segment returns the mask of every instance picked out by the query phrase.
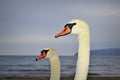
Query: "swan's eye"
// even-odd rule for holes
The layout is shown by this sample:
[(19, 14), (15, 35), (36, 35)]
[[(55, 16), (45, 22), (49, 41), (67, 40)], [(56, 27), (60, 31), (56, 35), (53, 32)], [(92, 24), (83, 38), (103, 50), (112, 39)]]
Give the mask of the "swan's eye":
[(76, 23), (73, 23), (73, 25), (76, 25)]

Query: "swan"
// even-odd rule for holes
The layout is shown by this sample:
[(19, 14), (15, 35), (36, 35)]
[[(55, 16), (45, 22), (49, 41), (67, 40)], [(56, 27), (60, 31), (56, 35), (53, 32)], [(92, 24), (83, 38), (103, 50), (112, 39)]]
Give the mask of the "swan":
[(50, 80), (60, 80), (60, 67), (61, 69), (60, 65), (60, 61), (58, 56), (55, 50), (56, 49), (54, 49), (50, 47), (46, 48), (43, 49), (45, 50), (42, 50), (40, 55), (36, 58), (36, 62), (37, 61), (43, 58), (48, 58), (50, 62), (51, 68), (51, 73)]
[(78, 19), (74, 19), (69, 22), (64, 26), (64, 30), (62, 31), (56, 35), (55, 34), (55, 38), (59, 38), (58, 37), (66, 35), (71, 33), (73, 34), (77, 34), (78, 36), (78, 46), (79, 44), (78, 49), (78, 58), (77, 63), (76, 72), (74, 80), (86, 80), (87, 78), (89, 67), (90, 50), (90, 42), (89, 29), (88, 25), (85, 21)]

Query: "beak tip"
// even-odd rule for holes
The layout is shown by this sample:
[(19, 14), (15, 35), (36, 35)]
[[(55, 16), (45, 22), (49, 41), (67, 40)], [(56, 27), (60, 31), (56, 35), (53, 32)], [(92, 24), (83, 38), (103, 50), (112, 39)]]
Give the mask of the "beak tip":
[(38, 61), (37, 57), (36, 60), (37, 61)]
[(58, 38), (58, 36), (55, 36), (55, 38)]
[(58, 38), (62, 35), (55, 35), (55, 38)]

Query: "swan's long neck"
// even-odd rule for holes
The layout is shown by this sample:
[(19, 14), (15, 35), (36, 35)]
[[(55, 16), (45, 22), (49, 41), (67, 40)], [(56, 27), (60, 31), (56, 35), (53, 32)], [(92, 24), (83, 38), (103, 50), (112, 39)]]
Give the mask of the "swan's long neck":
[(75, 80), (87, 80), (88, 71), (89, 67), (89, 63), (90, 51), (90, 42), (89, 35), (89, 31), (85, 31), (87, 32), (81, 33), (82, 34), (78, 35), (78, 38), (79, 42), (78, 40), (79, 45), (78, 49), (79, 47), (78, 54), (78, 58), (76, 71)]
[(50, 80), (60, 80), (60, 61), (58, 55), (55, 54), (55, 55), (50, 58), (49, 57), (51, 68), (51, 75)]

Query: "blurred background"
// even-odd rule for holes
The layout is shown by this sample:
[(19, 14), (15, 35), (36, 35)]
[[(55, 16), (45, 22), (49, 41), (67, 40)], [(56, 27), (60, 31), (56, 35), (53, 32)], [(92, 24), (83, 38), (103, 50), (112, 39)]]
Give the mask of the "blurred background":
[(83, 20), (87, 22), (90, 28), (91, 42), (91, 50), (99, 49), (116, 48), (120, 48), (120, 1), (118, 0), (70, 0), (72, 1), (64, 0), (57, 1), (55, 0), (43, 0), (45, 1), (39, 0), (0, 0), (0, 55), (38, 55), (43, 48), (49, 46), (50, 46), (56, 49), (59, 55), (73, 55), (77, 52), (78, 48), (77, 41), (77, 36), (71, 34), (57, 39), (54, 38), (55, 34), (62, 30), (65, 24), (71, 20), (71, 19), (78, 18)]

